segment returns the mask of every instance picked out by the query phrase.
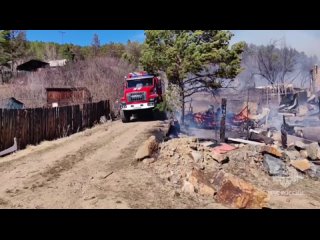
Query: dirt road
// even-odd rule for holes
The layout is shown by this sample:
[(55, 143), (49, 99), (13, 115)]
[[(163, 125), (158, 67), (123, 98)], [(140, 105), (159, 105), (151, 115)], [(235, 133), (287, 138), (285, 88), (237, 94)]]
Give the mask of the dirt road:
[(0, 159), (0, 208), (195, 208), (206, 205), (210, 207), (210, 203), (200, 203), (187, 197), (180, 196), (178, 201), (174, 201), (174, 192), (166, 187), (164, 182), (159, 178), (142, 162), (136, 163), (133, 158), (137, 148), (141, 142), (147, 139), (152, 133), (163, 125), (161, 121), (145, 122), (135, 122), (124, 124), (118, 121), (110, 123), (106, 123), (73, 135), (69, 137), (49, 142), (44, 142), (37, 146), (30, 146), (26, 149)]

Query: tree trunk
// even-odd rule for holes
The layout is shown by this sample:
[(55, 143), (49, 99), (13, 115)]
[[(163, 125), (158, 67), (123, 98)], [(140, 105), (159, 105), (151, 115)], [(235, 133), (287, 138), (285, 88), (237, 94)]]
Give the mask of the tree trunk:
[(182, 103), (181, 106), (182, 106), (181, 113), (181, 124), (184, 125), (185, 109), (185, 102), (184, 87), (183, 85), (184, 84), (180, 85), (180, 92), (181, 90), (180, 94)]
[(277, 88), (278, 96), (278, 103), (279, 105), (281, 101), (280, 94), (280, 88), (279, 83)]

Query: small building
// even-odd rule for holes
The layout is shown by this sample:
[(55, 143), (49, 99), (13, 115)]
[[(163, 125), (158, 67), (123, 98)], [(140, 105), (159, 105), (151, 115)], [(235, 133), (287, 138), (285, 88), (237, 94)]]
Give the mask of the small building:
[(23, 109), (24, 107), (24, 103), (23, 103), (12, 97), (11, 98), (1, 99), (0, 100), (0, 109)]
[(70, 105), (87, 103), (91, 102), (92, 99), (90, 91), (87, 88), (83, 87), (63, 87), (61, 88), (46, 88), (47, 96), (47, 105), (52, 107), (65, 106)]
[(63, 59), (59, 60), (52, 60), (47, 62), (49, 62), (49, 66), (52, 68), (57, 67), (65, 66), (67, 62), (67, 59)]
[(20, 71), (25, 71), (32, 72), (37, 71), (42, 68), (45, 68), (49, 66), (49, 63), (38, 60), (33, 59), (17, 66), (17, 70)]

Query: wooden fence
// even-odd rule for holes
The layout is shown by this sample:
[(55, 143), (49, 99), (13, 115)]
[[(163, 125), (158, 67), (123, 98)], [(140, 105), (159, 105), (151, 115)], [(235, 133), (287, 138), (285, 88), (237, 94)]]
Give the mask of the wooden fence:
[(8, 148), (13, 145), (15, 136), (17, 140), (18, 149), (23, 149), (28, 145), (35, 145), (44, 140), (51, 140), (67, 136), (91, 127), (96, 123), (98, 123), (101, 117), (104, 116), (109, 120), (110, 110), (110, 105), (108, 100), (95, 103), (90, 103), (81, 105), (77, 105), (53, 108), (45, 108), (23, 109), (19, 110), (13, 109), (0, 109), (0, 151)]

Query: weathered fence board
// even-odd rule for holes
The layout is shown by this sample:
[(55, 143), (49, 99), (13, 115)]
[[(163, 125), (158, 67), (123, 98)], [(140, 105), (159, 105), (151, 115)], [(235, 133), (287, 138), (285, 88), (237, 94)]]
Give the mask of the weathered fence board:
[(109, 118), (110, 109), (109, 100), (80, 105), (67, 106), (54, 108), (15, 109), (0, 109), (0, 151), (4, 150), (10, 147), (14, 144), (14, 138), (16, 138), (18, 149), (23, 149), (28, 145), (35, 145), (45, 140), (51, 140), (67, 136), (91, 127), (98, 122), (102, 116)]

